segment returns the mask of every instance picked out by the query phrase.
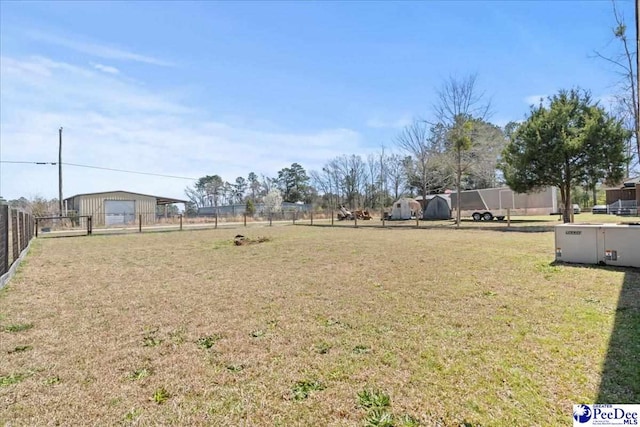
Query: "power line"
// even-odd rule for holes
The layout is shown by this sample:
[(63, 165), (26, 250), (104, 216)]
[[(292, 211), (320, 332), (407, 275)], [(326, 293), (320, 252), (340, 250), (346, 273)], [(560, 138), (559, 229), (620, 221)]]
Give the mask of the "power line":
[(47, 165), (55, 165), (58, 163), (56, 162), (46, 162), (26, 161), (12, 161), (2, 160), (4, 161), (0, 161), (0, 163), (19, 164), (28, 164)]
[[(137, 174), (142, 175), (162, 177), (168, 178), (188, 180), (193, 181), (197, 181), (197, 178), (187, 177), (172, 175), (155, 173), (120, 169), (81, 164), (62, 162), (61, 164), (66, 166), (70, 166), (109, 171), (115, 172)], [(48, 162), (26, 161), (6, 161), (2, 160), (0, 163), (21, 164), (51, 165), (58, 165), (58, 162)]]
[(104, 170), (117, 172), (138, 174), (143, 175), (155, 176), (162, 177), (195, 181), (198, 179), (196, 178), (179, 176), (163, 174), (147, 172), (126, 170), (120, 169), (111, 168), (95, 166), (78, 164), (62, 162), (63, 165), (79, 167), (94, 169)]

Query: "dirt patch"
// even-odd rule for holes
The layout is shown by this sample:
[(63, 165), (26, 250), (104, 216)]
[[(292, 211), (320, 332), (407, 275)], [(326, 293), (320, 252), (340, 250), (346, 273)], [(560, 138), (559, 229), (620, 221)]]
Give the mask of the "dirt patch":
[(271, 240), (270, 238), (264, 236), (260, 236), (255, 238), (250, 238), (243, 235), (236, 235), (234, 238), (234, 244), (237, 246), (256, 244), (267, 242)]

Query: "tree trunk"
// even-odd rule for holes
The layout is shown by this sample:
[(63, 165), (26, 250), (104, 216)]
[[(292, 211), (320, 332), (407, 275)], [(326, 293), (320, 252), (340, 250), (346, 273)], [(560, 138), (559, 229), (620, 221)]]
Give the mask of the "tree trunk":
[(566, 183), (562, 185), (565, 187), (564, 193), (564, 197), (563, 222), (566, 223), (571, 223), (571, 213), (573, 209), (571, 201), (571, 187), (570, 183)]
[(571, 199), (571, 169), (568, 160), (565, 160), (564, 171), (564, 181), (562, 185), (564, 188), (564, 195), (563, 201), (564, 205), (563, 214), (563, 223), (569, 223), (573, 221), (571, 221), (573, 210)]
[(421, 204), (423, 213), (426, 207), (426, 199), (427, 189), (426, 185), (423, 185), (422, 192), (422, 202)]
[(457, 165), (456, 188), (457, 193), (456, 202), (456, 227), (460, 228), (461, 216), (460, 210), (461, 188), (461, 173), (462, 175), (461, 167), (461, 150), (462, 149), (458, 148), (457, 153)]
[(595, 206), (597, 203), (597, 193), (596, 184), (594, 183), (592, 187), (592, 192), (593, 202), (592, 206)]

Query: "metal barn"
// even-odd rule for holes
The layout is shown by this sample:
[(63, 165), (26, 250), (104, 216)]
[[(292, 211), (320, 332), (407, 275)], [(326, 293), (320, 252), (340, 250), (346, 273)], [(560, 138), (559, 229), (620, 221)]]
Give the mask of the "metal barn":
[(143, 194), (125, 191), (108, 191), (110, 192), (87, 193), (75, 195), (64, 200), (66, 212), (82, 216), (92, 216), (92, 222), (94, 226), (120, 226), (134, 224), (141, 218), (143, 224), (154, 224), (156, 216), (156, 206), (160, 206), (178, 203), (186, 203), (186, 201), (177, 199)]

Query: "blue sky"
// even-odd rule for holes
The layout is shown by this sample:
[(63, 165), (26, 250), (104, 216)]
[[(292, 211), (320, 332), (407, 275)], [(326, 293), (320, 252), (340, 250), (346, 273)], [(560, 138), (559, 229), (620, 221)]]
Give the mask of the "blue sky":
[[(492, 99), (494, 122), (501, 125), (525, 117), (533, 100), (576, 85), (588, 89), (605, 104), (615, 91), (616, 73), (606, 62), (592, 58), (595, 48), (608, 53), (613, 50), (611, 2), (601, 1), (283, 2), (0, 2), (0, 136), (2, 160), (57, 161), (58, 127), (64, 126), (64, 162), (192, 177), (217, 173), (230, 182), (252, 171), (274, 177), (278, 170), (297, 161), (308, 170), (320, 169), (325, 161), (342, 154), (367, 154), (385, 147), (394, 150), (394, 137), (414, 117), (431, 117), (437, 89), (448, 76), (478, 73), (478, 85)], [(188, 181), (68, 167), (64, 171), (64, 197), (78, 193), (120, 189), (181, 198)], [(2, 164), (0, 194), (7, 199), (34, 196), (57, 197), (57, 167)], [(618, 1), (618, 7), (633, 28), (633, 1)]]

